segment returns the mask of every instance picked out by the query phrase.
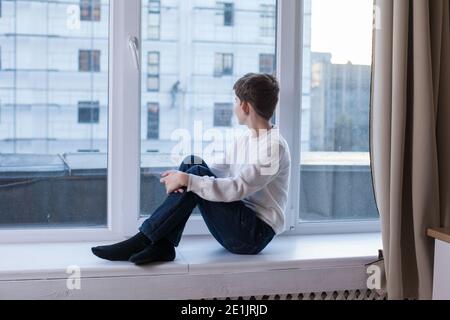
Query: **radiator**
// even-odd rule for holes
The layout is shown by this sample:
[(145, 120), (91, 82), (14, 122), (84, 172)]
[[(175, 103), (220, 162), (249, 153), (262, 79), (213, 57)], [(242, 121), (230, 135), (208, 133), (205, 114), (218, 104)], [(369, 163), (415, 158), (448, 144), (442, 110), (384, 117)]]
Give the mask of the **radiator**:
[(387, 300), (387, 294), (381, 291), (372, 290), (366, 289), (361, 289), (359, 290), (344, 290), (340, 291), (320, 292), (313, 292), (290, 294), (279, 294), (258, 296), (242, 297), (231, 297), (222, 298), (202, 299), (205, 300)]

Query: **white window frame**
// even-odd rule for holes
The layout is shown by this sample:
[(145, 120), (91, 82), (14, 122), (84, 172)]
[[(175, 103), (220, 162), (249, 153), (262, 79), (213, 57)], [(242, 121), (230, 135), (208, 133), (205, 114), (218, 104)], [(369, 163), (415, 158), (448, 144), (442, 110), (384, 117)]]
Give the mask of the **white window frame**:
[(305, 222), (300, 220), (300, 191), (301, 185), (300, 181), (301, 145), (301, 127), (297, 123), (302, 123), (301, 118), (302, 103), (303, 55), (303, 30), (304, 0), (297, 0), (278, 0), (277, 9), (277, 76), (281, 84), (280, 97), (280, 103), (283, 107), (281, 112), (281, 108), (277, 108), (277, 121), (282, 135), (286, 138), (291, 150), (292, 169), (288, 205), (286, 212), (286, 231), (283, 235), (315, 234), (368, 233), (381, 231), (379, 220), (357, 220), (314, 222)]
[[(0, 230), (0, 242), (57, 242), (117, 240), (135, 234), (139, 226), (145, 219), (140, 217), (140, 202), (141, 100), (141, 77), (142, 61), (136, 64), (133, 53), (130, 49), (129, 42), (130, 37), (135, 37), (140, 44), (141, 34), (141, 0), (110, 0), (109, 86), (108, 165), (107, 226), (103, 228), (55, 229), (26, 229)], [(284, 107), (277, 110), (276, 123), (290, 146), (293, 166), (290, 184), (290, 192), (286, 214), (286, 235), (299, 234), (336, 233), (375, 232), (380, 230), (379, 221), (351, 221), (320, 223), (303, 223), (299, 220), (300, 204), (299, 198), (300, 190), (300, 152), (301, 130), (298, 124), (301, 118), (302, 86), (302, 74), (303, 0), (277, 0), (277, 75), (281, 83), (280, 104)], [(192, 216), (185, 228), (184, 235), (210, 234), (201, 216)], [(139, 61), (142, 55), (138, 52)]]

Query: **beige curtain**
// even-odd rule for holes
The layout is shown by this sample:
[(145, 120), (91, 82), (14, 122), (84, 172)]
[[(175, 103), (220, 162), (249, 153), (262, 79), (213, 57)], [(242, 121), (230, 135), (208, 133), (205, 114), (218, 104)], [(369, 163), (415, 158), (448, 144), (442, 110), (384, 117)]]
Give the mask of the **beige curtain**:
[(425, 235), (428, 227), (450, 227), (450, 7), (449, 0), (375, 0), (375, 13), (373, 83), (371, 125), (371, 155), (375, 195), (381, 218), (388, 295), (390, 299), (418, 298), (429, 300), (432, 296), (432, 282), (434, 242)]

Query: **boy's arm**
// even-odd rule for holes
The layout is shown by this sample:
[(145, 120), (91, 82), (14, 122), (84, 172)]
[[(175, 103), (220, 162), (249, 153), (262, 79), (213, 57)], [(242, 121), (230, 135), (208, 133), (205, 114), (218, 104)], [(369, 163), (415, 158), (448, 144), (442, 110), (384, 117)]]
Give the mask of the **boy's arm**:
[(208, 164), (210, 170), (218, 177), (227, 177), (230, 170), (230, 165), (227, 161), (226, 156), (225, 154), (221, 156), (220, 160), (214, 162), (210, 164)]
[(265, 166), (257, 164), (247, 166), (242, 170), (238, 176), (226, 178), (218, 178), (203, 176), (204, 177), (189, 174), (187, 189), (188, 192), (194, 192), (202, 198), (209, 201), (218, 202), (232, 202), (241, 200), (254, 193), (262, 189), (275, 178), (280, 169), (280, 156), (284, 156), (281, 152), (278, 156), (271, 159), (270, 164)]

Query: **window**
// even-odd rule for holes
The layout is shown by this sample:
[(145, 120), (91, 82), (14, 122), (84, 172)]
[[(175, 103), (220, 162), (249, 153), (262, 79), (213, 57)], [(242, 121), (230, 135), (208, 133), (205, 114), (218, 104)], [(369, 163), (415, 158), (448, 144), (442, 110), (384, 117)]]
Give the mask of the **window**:
[(275, 36), (276, 24), (276, 6), (274, 5), (266, 4), (262, 4), (260, 7), (261, 12), (260, 17), (260, 24), (261, 22), (260, 32), (262, 37), (273, 37)]
[[(108, 124), (109, 101), (108, 97), (109, 57), (109, 13), (100, 22), (100, 1), (3, 1), (2, 13), (7, 23), (0, 23), (0, 31), (3, 68), (0, 87), (1, 114), (0, 135), (0, 243), (11, 232), (12, 236), (7, 241), (22, 241), (22, 237), (16, 234), (22, 232), (24, 240), (33, 236), (45, 241), (51, 238), (70, 241), (79, 234), (89, 238), (88, 234), (102, 234), (110, 222), (107, 211), (108, 157)], [(84, 17), (90, 16), (76, 29), (71, 28), (67, 19), (68, 6), (81, 7)], [(93, 73), (100, 71), (100, 52), (104, 53), (104, 73)], [(101, 0), (105, 11), (109, 12), (109, 0)], [(78, 150), (90, 150), (88, 154)]]
[(161, 14), (161, 1), (159, 0), (149, 0), (148, 9), (148, 39), (155, 40), (159, 39), (160, 37)]
[(159, 139), (159, 122), (160, 124), (159, 112), (160, 112), (158, 103), (148, 103), (148, 107), (147, 126), (147, 139), (151, 140), (152, 139)]
[(225, 3), (224, 6), (224, 26), (233, 26), (234, 24), (234, 4), (232, 3)]
[(100, 70), (100, 50), (79, 50), (79, 71), (84, 72), (99, 72)]
[(372, 189), (369, 150), (369, 118), (371, 75), (373, 0), (342, 1), (330, 0), (311, 0), (304, 9), (303, 80), (302, 129), (301, 150), (301, 177), (300, 218), (302, 222), (372, 220), (378, 217)]
[(101, 17), (101, 0), (80, 0), (80, 20), (83, 21), (100, 21)]
[(221, 26), (234, 26), (234, 10), (235, 4), (231, 2), (217, 2), (216, 5), (216, 11), (217, 21), (216, 23)]
[[(90, 240), (109, 240), (125, 229), (125, 235), (134, 235), (140, 223), (160, 205), (167, 193), (159, 182), (159, 172), (179, 166), (175, 158), (194, 153), (206, 157), (195, 147), (199, 144), (208, 147), (212, 137), (198, 133), (219, 132), (224, 135), (217, 141), (220, 147), (229, 140), (228, 132), (241, 129), (233, 117), (234, 82), (245, 73), (276, 70), (283, 83), (292, 83), (294, 90), (282, 90), (276, 122), (285, 133), (296, 160), (292, 172), (294, 191), (287, 212), (289, 226), (293, 228), (319, 222), (358, 221), (377, 218), (371, 188), (367, 138), (368, 118), (368, 89), (370, 78), (372, 4), (367, 0), (321, 0), (283, 1), (280, 7), (275, 0), (228, 0), (221, 9), (220, 28), (215, 23), (218, 11), (215, 1), (200, 0), (196, 1), (174, 0), (164, 2), (145, 0), (115, 1), (110, 18), (109, 1), (72, 1), (76, 14), (80, 5), (82, 24), (67, 24), (68, 1), (41, 1), (23, 0), (16, 7), (9, 1), (3, 3), (2, 12), (9, 22), (0, 24), (2, 58), (0, 146), (0, 241)], [(137, 76), (125, 36), (141, 27), (141, 76)], [(186, 227), (186, 234), (202, 232), (203, 223), (196, 210)], [(301, 48), (296, 45), (300, 37), (296, 19), (303, 3), (304, 40)], [(179, 140), (172, 136), (180, 132), (191, 138), (192, 148), (178, 151)], [(298, 56), (290, 53), (303, 50), (303, 89), (300, 91)], [(290, 32), (275, 40), (277, 16), (279, 25)], [(274, 61), (277, 50), (282, 60)], [(128, 10), (139, 5), (143, 10)], [(224, 150), (214, 149), (214, 155)]]
[(147, 90), (150, 91), (159, 91), (160, 81), (160, 53), (158, 52), (148, 52), (148, 58), (147, 56), (148, 61), (147, 80)]
[(233, 104), (229, 103), (215, 103), (214, 106), (214, 127), (231, 127), (232, 125), (233, 109)]
[[(147, 41), (149, 23), (147, 13), (148, 0), (142, 0), (142, 8), (145, 13), (141, 33), (145, 39), (142, 43), (142, 61), (148, 61), (149, 69), (143, 68), (141, 93), (140, 97), (141, 149), (140, 161), (141, 165), (140, 190), (140, 221), (149, 215), (160, 205), (166, 194), (155, 173), (166, 167), (175, 168), (180, 164), (171, 159), (179, 141), (172, 135), (188, 132), (194, 142), (192, 148), (201, 143), (206, 147), (210, 142), (209, 137), (196, 137), (194, 132), (214, 130), (223, 133), (224, 137), (218, 144), (227, 141), (226, 135), (228, 131), (242, 130), (234, 119), (233, 111), (234, 93), (232, 89), (236, 80), (247, 72), (259, 72), (259, 53), (275, 54), (275, 36), (266, 38), (261, 44), (259, 31), (260, 7), (259, 1), (240, 0), (216, 2), (202, 0), (196, 1), (181, 0), (162, 2), (163, 9), (159, 11), (160, 19), (171, 27), (161, 29), (160, 39)], [(195, 209), (193, 218), (186, 227), (186, 233), (197, 233), (201, 222), (194, 216), (200, 212)], [(245, 24), (236, 23), (236, 8), (246, 8), (238, 12)], [(275, 4), (275, 0), (265, 0), (266, 3)], [(147, 78), (151, 82), (150, 88), (159, 90), (149, 90)], [(182, 154), (186, 155), (187, 150), (182, 150)], [(235, 59), (243, 63), (234, 63)], [(252, 24), (255, 28), (249, 28)]]
[(215, 56), (215, 66), (214, 73), (215, 77), (228, 76), (233, 75), (233, 58), (234, 60), (233, 54), (225, 53), (216, 53)]
[(78, 123), (83, 124), (99, 123), (99, 102), (97, 101), (95, 102), (79, 102), (78, 105)]
[(259, 71), (262, 73), (271, 74), (275, 74), (275, 69), (276, 63), (274, 54), (260, 54), (259, 59)]

